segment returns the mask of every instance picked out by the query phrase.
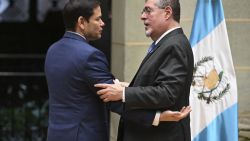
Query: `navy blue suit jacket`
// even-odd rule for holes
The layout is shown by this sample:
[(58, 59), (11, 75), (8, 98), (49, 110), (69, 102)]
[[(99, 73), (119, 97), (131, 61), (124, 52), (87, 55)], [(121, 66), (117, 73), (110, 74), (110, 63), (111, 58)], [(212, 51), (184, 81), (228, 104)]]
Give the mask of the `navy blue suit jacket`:
[[(122, 106), (121, 102), (114, 102), (114, 103), (105, 105), (100, 99), (96, 93), (96, 89), (94, 88), (94, 84), (99, 83), (113, 83), (114, 78), (108, 68), (108, 64), (105, 55), (100, 51), (88, 44), (84, 38), (72, 32), (66, 32), (63, 37), (49, 48), (46, 55), (45, 66), (45, 70), (49, 93), (49, 123), (47, 141), (108, 141), (108, 112), (107, 107), (112, 107), (114, 111), (121, 114)], [(133, 122), (141, 122), (146, 125), (151, 125), (155, 112), (143, 112), (132, 114), (127, 118)]]

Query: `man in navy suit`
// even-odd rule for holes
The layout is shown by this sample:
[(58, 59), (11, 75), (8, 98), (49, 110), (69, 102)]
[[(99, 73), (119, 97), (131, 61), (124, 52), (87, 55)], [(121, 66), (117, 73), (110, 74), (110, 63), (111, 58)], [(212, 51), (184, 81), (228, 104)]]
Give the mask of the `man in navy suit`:
[[(108, 123), (108, 113), (107, 106), (98, 97), (94, 84), (99, 83), (113, 83), (114, 76), (109, 72), (106, 58), (104, 54), (89, 44), (88, 41), (92, 41), (101, 38), (101, 34), (103, 29), (104, 23), (101, 18), (102, 16), (99, 2), (95, 0), (70, 0), (65, 6), (63, 13), (63, 18), (66, 30), (66, 32), (60, 40), (51, 45), (46, 54), (45, 67), (45, 71), (49, 92), (49, 123), (47, 141), (108, 141)], [(140, 124), (141, 121), (146, 121), (142, 123), (152, 124), (155, 115), (155, 111), (144, 111), (131, 116), (129, 120), (136, 123)], [(170, 116), (166, 116), (165, 120), (178, 120), (184, 117), (188, 110), (179, 112), (169, 112), (168, 110), (166, 115), (174, 115), (174, 117)], [(122, 102), (112, 102), (110, 107), (116, 112), (121, 112), (120, 107)], [(139, 117), (142, 120), (138, 120)]]
[(103, 29), (104, 24), (101, 18), (101, 14), (100, 3), (94, 0), (70, 0), (65, 6), (63, 13), (63, 18), (66, 30), (65, 34), (60, 40), (56, 42), (48, 49), (45, 62), (45, 70), (49, 93), (49, 123), (47, 141), (108, 141), (108, 125), (107, 112), (103, 103), (98, 98), (95, 93), (93, 86), (96, 82), (112, 83), (113, 77), (108, 68), (108, 64), (105, 55), (100, 51), (88, 44), (87, 42), (101, 38), (101, 34)]

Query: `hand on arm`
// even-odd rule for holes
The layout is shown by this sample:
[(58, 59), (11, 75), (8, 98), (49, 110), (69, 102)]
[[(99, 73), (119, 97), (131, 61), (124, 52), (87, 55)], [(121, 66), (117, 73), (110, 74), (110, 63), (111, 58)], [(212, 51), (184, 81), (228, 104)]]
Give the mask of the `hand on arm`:
[(115, 101), (122, 100), (123, 87), (119, 84), (95, 84), (94, 86), (98, 88), (101, 88), (101, 90), (97, 91), (97, 93), (104, 102)]
[(104, 102), (115, 101), (122, 100), (122, 98), (124, 87), (128, 87), (129, 83), (125, 82), (121, 82), (117, 79), (113, 80), (114, 84), (95, 84), (94, 86), (101, 89), (102, 90), (97, 91), (97, 93)]
[(159, 120), (162, 121), (178, 121), (184, 118), (192, 111), (190, 106), (186, 106), (188, 107), (181, 107), (183, 108), (179, 111), (172, 111), (168, 110), (164, 111), (161, 113), (160, 118)]
[(121, 82), (117, 79), (116, 78), (113, 82), (115, 83), (113, 84), (118, 84), (123, 87), (128, 87), (129, 85), (129, 83), (127, 82)]

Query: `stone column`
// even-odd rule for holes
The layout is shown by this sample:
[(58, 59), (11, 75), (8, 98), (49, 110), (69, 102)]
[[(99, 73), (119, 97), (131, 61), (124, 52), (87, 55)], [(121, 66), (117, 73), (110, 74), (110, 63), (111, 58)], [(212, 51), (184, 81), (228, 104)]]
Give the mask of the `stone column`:
[[(146, 54), (147, 49), (150, 43), (151, 43), (151, 39), (146, 39), (144, 32), (144, 27), (143, 23), (140, 19), (141, 11), (144, 5), (145, 0), (112, 0), (112, 33), (111, 66), (111, 70), (115, 77), (122, 81), (130, 82), (137, 70), (143, 58)], [(116, 141), (117, 131), (119, 117), (116, 113), (111, 113), (111, 141)]]

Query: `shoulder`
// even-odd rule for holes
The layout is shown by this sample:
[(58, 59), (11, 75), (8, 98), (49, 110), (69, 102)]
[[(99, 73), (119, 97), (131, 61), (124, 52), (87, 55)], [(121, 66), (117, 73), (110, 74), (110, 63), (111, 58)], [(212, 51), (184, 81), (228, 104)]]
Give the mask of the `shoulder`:
[(58, 41), (52, 44), (49, 48), (47, 52), (47, 56), (52, 56), (50, 57), (55, 58), (55, 56), (64, 56), (65, 60), (67, 58), (71, 60), (77, 60), (83, 62), (85, 62), (88, 58), (95, 57), (102, 57), (106, 56), (102, 52), (91, 45), (87, 42), (80, 40), (76, 40), (68, 38), (63, 38)]
[(186, 36), (182, 33), (183, 34), (176, 34), (167, 38), (165, 38), (159, 46), (159, 52), (161, 52), (161, 53), (169, 56), (169, 57), (171, 56), (175, 58), (175, 57), (182, 58), (186, 58), (193, 55), (191, 46)]
[(63, 46), (69, 47), (70, 51), (74, 52), (74, 54), (82, 58), (85, 58), (97, 53), (100, 54), (102, 54), (102, 52), (93, 46), (88, 43), (88, 42), (81, 40), (74, 40), (74, 39), (71, 41), (66, 41), (62, 40), (61, 42), (63, 42)]

